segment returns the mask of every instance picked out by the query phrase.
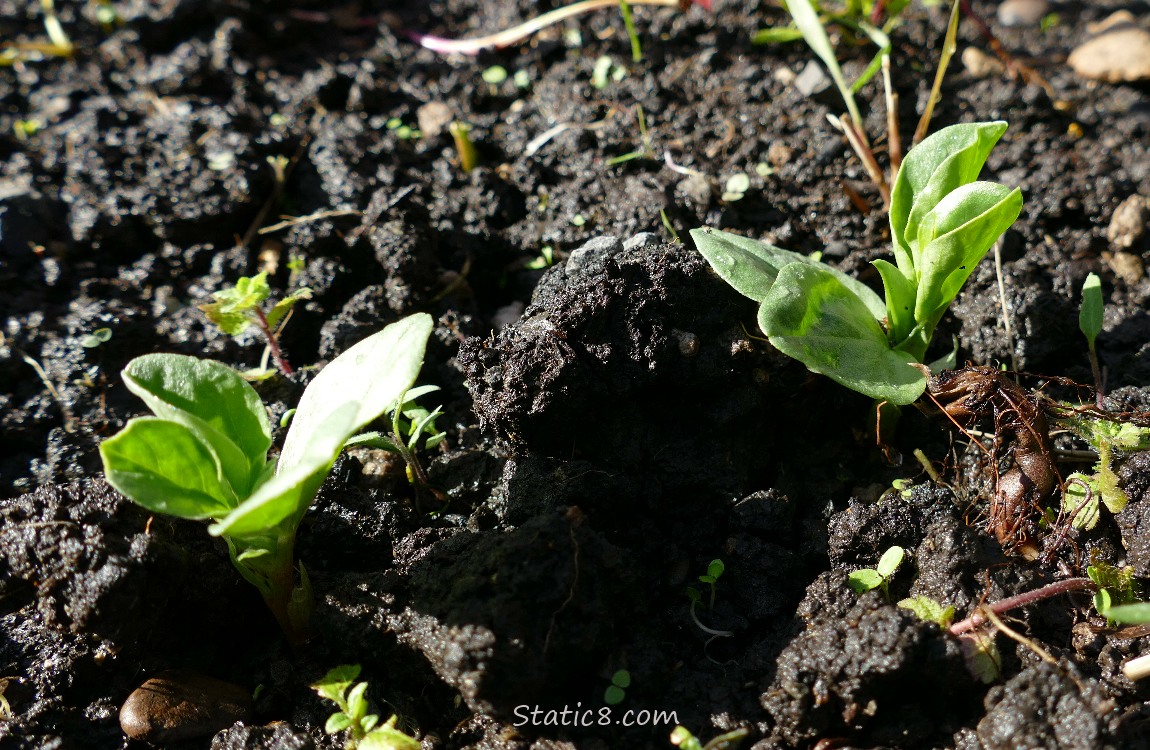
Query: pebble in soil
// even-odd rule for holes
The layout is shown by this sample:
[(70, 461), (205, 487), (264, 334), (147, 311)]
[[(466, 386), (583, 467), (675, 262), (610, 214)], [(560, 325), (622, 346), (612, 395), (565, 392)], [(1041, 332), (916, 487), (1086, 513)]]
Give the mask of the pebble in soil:
[(154, 743), (167, 743), (207, 736), (249, 717), (252, 705), (251, 695), (248, 690), (238, 685), (187, 670), (169, 670), (149, 679), (130, 694), (121, 708), (119, 717), (122, 730), (129, 738)]

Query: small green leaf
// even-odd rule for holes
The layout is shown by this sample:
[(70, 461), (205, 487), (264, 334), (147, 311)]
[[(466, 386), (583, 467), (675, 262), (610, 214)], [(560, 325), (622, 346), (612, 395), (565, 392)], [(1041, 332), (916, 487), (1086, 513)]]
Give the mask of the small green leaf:
[(210, 447), (190, 429), (178, 423), (154, 417), (142, 417), (131, 420), (123, 430), (100, 445), (99, 449), (108, 483), (134, 502), (152, 511), (189, 519), (203, 519), (224, 515), (237, 503), (236, 496), (224, 477), (219, 460)]
[(397, 716), (393, 716), (381, 726), (371, 731), (359, 742), (357, 750), (420, 750), (421, 746), (420, 742), (396, 728)]
[(915, 360), (912, 355), (891, 349), (885, 334), (862, 301), (834, 275), (819, 267), (795, 263), (784, 268), (760, 308), (759, 323), (773, 345), (784, 353), (802, 362), (812, 371), (824, 374), (845, 386), (876, 399), (902, 405), (915, 401), (926, 388), (925, 376), (909, 364)]
[(996, 681), (1001, 674), (1001, 657), (993, 634), (982, 630), (975, 630), (959, 636), (962, 651), (967, 668), (976, 678), (985, 684), (990, 684)]
[(1093, 529), (1099, 520), (1100, 494), (1094, 477), (1077, 472), (1067, 476), (1065, 484), (1066, 488), (1062, 503), (1062, 511), (1068, 514), (1076, 513), (1071, 520), (1073, 527), (1079, 529)]
[(1116, 622), (1127, 625), (1134, 625), (1150, 623), (1150, 603), (1137, 603), (1133, 604), (1110, 606), (1104, 614), (1110, 619)]
[(604, 691), (604, 702), (608, 705), (619, 705), (625, 698), (625, 691), (615, 685), (611, 685)]
[(613, 674), (611, 681), (613, 685), (623, 689), (628, 688), (631, 684), (631, 676), (628, 670), (618, 670)]
[(711, 577), (713, 580), (717, 580), (725, 571), (725, 565), (721, 559), (714, 559), (708, 564), (707, 575)]
[(366, 733), (374, 729), (379, 722), (380, 718), (378, 714), (371, 714), (364, 717), (362, 721), (360, 722), (361, 730)]
[(354, 723), (358, 725), (366, 715), (368, 706), (365, 694), (368, 687), (368, 682), (360, 682), (351, 688), (347, 695), (347, 699), (348, 713)]
[(218, 326), (227, 334), (233, 336), (240, 334), (251, 324), (254, 310), (270, 296), (270, 289), (266, 281), (267, 273), (263, 272), (253, 277), (240, 277), (235, 286), (213, 293), (215, 302), (201, 305), (200, 309), (205, 313), (209, 320)]
[(787, 43), (802, 39), (804, 34), (796, 28), (788, 27), (768, 27), (758, 31), (752, 36), (751, 40), (752, 44), (757, 44)]
[(905, 550), (899, 546), (892, 546), (882, 555), (875, 569), (883, 579), (889, 579), (901, 564), (905, 555)]
[(877, 570), (871, 569), (862, 569), (851, 572), (848, 576), (848, 585), (857, 593), (863, 593), (879, 587), (884, 583), (884, 578)]
[(266, 319), (269, 328), (274, 331), (281, 320), (294, 306), (298, 301), (312, 299), (312, 292), (310, 288), (306, 287), (301, 287), (283, 299), (277, 302), (267, 314)]
[(349, 716), (342, 712), (338, 712), (330, 716), (325, 724), (325, 732), (329, 734), (335, 734), (347, 729), (353, 724)]
[(1093, 598), (1093, 603), (1096, 610), (1101, 616), (1106, 616), (1111, 607), (1112, 599), (1110, 592), (1106, 589), (1100, 589), (1095, 594)]
[(956, 609), (952, 606), (945, 606), (930, 597), (922, 596), (917, 596), (899, 601), (898, 606), (909, 610), (923, 621), (937, 623), (941, 629), (948, 627), (953, 619)]
[(361, 670), (360, 665), (349, 665), (339, 665), (332, 669), (322, 678), (310, 686), (321, 696), (336, 703), (344, 701), (344, 696), (346, 692), (359, 675)]
[(1080, 309), (1079, 321), (1080, 329), (1088, 341), (1090, 349), (1094, 348), (1096, 339), (1103, 326), (1103, 317), (1104, 305), (1100, 279), (1095, 273), (1089, 273), (1082, 287), (1082, 301)]

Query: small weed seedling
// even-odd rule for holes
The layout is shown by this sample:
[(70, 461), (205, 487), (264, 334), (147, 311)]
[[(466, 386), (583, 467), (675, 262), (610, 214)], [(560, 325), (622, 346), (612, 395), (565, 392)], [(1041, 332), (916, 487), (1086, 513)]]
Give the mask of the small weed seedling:
[(955, 615), (955, 608), (951, 606), (945, 606), (932, 598), (924, 596), (917, 596), (900, 600), (896, 605), (901, 608), (908, 609), (922, 620), (928, 622), (934, 622), (944, 629), (950, 625)]
[(715, 737), (704, 745), (701, 741), (696, 738), (686, 727), (679, 725), (671, 732), (670, 739), (671, 744), (683, 750), (730, 750), (749, 733), (747, 729), (737, 729)]
[(714, 559), (708, 565), (706, 574), (699, 576), (698, 579), (701, 583), (707, 584), (710, 592), (708, 609), (714, 609), (716, 590), (716, 583), (725, 571), (725, 565), (721, 559)]
[(96, 349), (111, 339), (112, 333), (111, 329), (106, 327), (102, 327), (93, 330), (91, 333), (83, 337), (80, 342), (81, 346), (88, 349)]
[(860, 594), (877, 588), (882, 590), (883, 594), (889, 599), (888, 583), (903, 561), (906, 551), (900, 546), (891, 546), (881, 557), (875, 569), (861, 569), (854, 571), (848, 575), (848, 583), (855, 592)]
[[(1097, 587), (1093, 599), (1094, 606), (1099, 615), (1106, 617), (1111, 624), (1118, 621), (1110, 615), (1114, 607), (1125, 607), (1137, 604), (1139, 600), (1137, 585), (1132, 567), (1119, 568), (1095, 559), (1086, 569), (1087, 576)], [(1119, 610), (1119, 616), (1123, 615), (1124, 610)], [(1127, 618), (1130, 610), (1125, 610)]]
[(607, 687), (604, 693), (604, 702), (608, 705), (614, 706), (622, 703), (626, 696), (625, 690), (631, 686), (631, 676), (628, 670), (618, 670), (612, 676), (611, 681), (611, 685)]
[(264, 365), (257, 371), (252, 372), (251, 376), (257, 379), (267, 374), (266, 362), (269, 354), (274, 360), (279, 370), (286, 375), (292, 374), (293, 370), (285, 358), (279, 345), (279, 336), (290, 315), (291, 310), (298, 301), (311, 298), (311, 289), (302, 287), (275, 303), (269, 311), (264, 312), (263, 303), (269, 299), (271, 292), (267, 280), (267, 272), (262, 272), (252, 277), (240, 277), (235, 286), (213, 293), (214, 302), (199, 306), (209, 320), (230, 336), (238, 336), (253, 325), (262, 333), (267, 345), (264, 358)]
[(469, 124), (457, 120), (448, 124), (448, 129), (453, 139), (459, 159), (460, 169), (466, 174), (471, 172), (479, 163), (479, 153), (470, 137), (471, 128)]
[(1076, 472), (1067, 477), (1062, 509), (1073, 514), (1072, 523), (1079, 528), (1092, 528), (1098, 519), (1098, 510), (1100, 502), (1112, 513), (1119, 513), (1129, 501), (1112, 467), (1115, 451), (1150, 451), (1150, 426), (1143, 417), (1136, 421), (1117, 414), (1109, 414), (1093, 408), (1079, 409), (1066, 404), (1056, 404), (1049, 409), (1052, 422), (1058, 426), (1067, 429), (1088, 443), (1099, 455), (1092, 474)]
[(122, 431), (99, 446), (108, 483), (130, 499), (151, 511), (189, 519), (213, 519), (208, 533), (225, 538), (234, 564), (243, 577), (258, 588), (290, 641), (298, 645), (308, 638), (311, 594), (305, 569), (299, 565), (300, 584), (296, 584), (293, 548), (298, 525), (346, 442), (364, 426), (392, 408), (409, 392), (420, 370), (433, 320), (422, 312), (396, 322), (348, 349), (320, 371), (303, 393), (277, 461), (267, 459), (273, 437), (265, 409), (254, 389), (240, 375), (221, 363), (173, 354), (149, 354), (130, 361), (122, 374), (126, 387), (143, 400), (156, 416), (132, 418)]
[(419, 741), (396, 728), (398, 717), (394, 715), (381, 725), (377, 714), (369, 714), (366, 696), (367, 681), (352, 685), (361, 671), (360, 665), (342, 665), (331, 670), (319, 681), (310, 686), (322, 697), (337, 704), (339, 711), (328, 718), (324, 730), (329, 734), (337, 734), (346, 730), (348, 734), (344, 750), (418, 750), (421, 746)]
[(1104, 384), (1096, 349), (1096, 338), (1103, 328), (1104, 306), (1100, 279), (1096, 274), (1090, 273), (1083, 285), (1079, 321), (1080, 329), (1087, 340), (1092, 373), (1095, 383), (1096, 405), (1099, 410), (1103, 410)]
[(1017, 218), (1022, 208), (1021, 192), (993, 182), (974, 181), (993, 147), (1008, 127), (1005, 122), (954, 125), (937, 132), (909, 152), (895, 179), (889, 215), (896, 265), (880, 258), (872, 262), (882, 277), (886, 294), (885, 302), (866, 285), (822, 262), (760, 242), (707, 228), (691, 230), (697, 247), (718, 275), (738, 291), (759, 303), (758, 323), (772, 345), (809, 368), (874, 399), (902, 406), (918, 399), (928, 385), (924, 372), (915, 366), (922, 362), (939, 321), (981, 259)]

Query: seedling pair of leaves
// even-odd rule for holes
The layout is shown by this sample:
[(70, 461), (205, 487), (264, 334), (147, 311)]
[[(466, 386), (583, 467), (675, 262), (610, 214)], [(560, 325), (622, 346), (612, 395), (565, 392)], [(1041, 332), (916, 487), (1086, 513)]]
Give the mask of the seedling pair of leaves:
[(626, 696), (626, 689), (630, 687), (632, 681), (631, 676), (628, 670), (617, 670), (612, 676), (611, 681), (611, 685), (607, 687), (604, 693), (604, 702), (608, 705), (617, 705), (623, 702)]
[(883, 553), (875, 569), (861, 569), (851, 572), (848, 576), (848, 583), (855, 592), (860, 594), (876, 589), (881, 589), (884, 595), (889, 599), (888, 583), (902, 563), (905, 556), (905, 550), (898, 546), (892, 546)]
[(234, 287), (224, 289), (213, 294), (214, 302), (199, 306), (207, 318), (229, 336), (238, 336), (252, 326), (257, 327), (266, 340), (267, 346), (261, 368), (244, 373), (249, 379), (258, 380), (268, 377), (274, 372), (266, 366), (270, 354), (283, 374), (292, 374), (292, 369), (280, 351), (278, 339), (291, 310), (298, 301), (312, 298), (311, 289), (303, 286), (277, 302), (266, 313), (262, 307), (272, 294), (267, 281), (267, 272), (262, 272), (252, 277), (241, 277)]
[(348, 731), (345, 750), (420, 750), (420, 742), (396, 728), (398, 717), (393, 714), (386, 723), (379, 724), (379, 714), (369, 714), (366, 693), (369, 683), (363, 682), (353, 685), (361, 670), (360, 665), (343, 665), (330, 670), (321, 680), (311, 686), (321, 697), (335, 702), (340, 710), (330, 716), (325, 725), (325, 731), (330, 734)]
[(411, 388), (419, 372), (433, 321), (422, 312), (399, 321), (353, 346), (327, 365), (305, 389), (277, 460), (267, 458), (273, 439), (265, 408), (255, 390), (240, 375), (221, 363), (173, 354), (151, 354), (131, 360), (121, 375), (127, 387), (144, 401), (156, 416), (132, 418), (121, 432), (101, 444), (100, 451), (109, 484), (150, 511), (188, 519), (212, 519), (209, 534), (224, 537), (237, 570), (260, 591), (291, 642), (300, 643), (307, 639), (312, 596), (303, 565), (296, 585), (293, 550), (297, 526), (348, 439), (395, 405)]
[(884, 281), (885, 301), (861, 282), (820, 261), (764, 243), (707, 228), (691, 230), (698, 249), (719, 276), (744, 295), (759, 303), (758, 325), (777, 349), (845, 386), (880, 401), (903, 406), (919, 398), (928, 384), (924, 373), (912, 365), (922, 363), (937, 324), (979, 262), (1022, 211), (1021, 191), (976, 179), (992, 149), (1008, 127), (1004, 122), (953, 125), (933, 134), (908, 153), (894, 183), (889, 216), (896, 264), (880, 259), (872, 261)]

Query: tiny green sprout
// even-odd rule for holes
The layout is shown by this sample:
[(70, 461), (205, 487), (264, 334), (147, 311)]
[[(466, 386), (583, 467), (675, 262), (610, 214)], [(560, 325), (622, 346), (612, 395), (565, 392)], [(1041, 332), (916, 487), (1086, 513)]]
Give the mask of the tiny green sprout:
[[(1068, 430), (1084, 440), (1099, 453), (1093, 475), (1075, 474), (1068, 478), (1067, 495), (1075, 494), (1077, 499), (1070, 497), (1064, 498), (1063, 505), (1068, 512), (1074, 512), (1075, 502), (1080, 503), (1085, 499), (1101, 502), (1112, 513), (1119, 513), (1128, 504), (1128, 498), (1112, 465), (1115, 451), (1150, 451), (1150, 426), (1132, 421), (1123, 421), (1116, 415), (1112, 418), (1103, 412), (1076, 409), (1066, 404), (1055, 404), (1051, 420), (1058, 426)], [(1076, 515), (1075, 526), (1090, 521), (1089, 502), (1080, 514), (1084, 516), (1080, 521)], [(1093, 498), (1086, 498), (1087, 489), (1092, 494)]]
[(1097, 477), (1079, 472), (1075, 472), (1066, 477), (1064, 484), (1066, 488), (1062, 500), (1062, 511), (1069, 514), (1073, 528), (1089, 530), (1094, 528), (1100, 518), (1099, 506), (1101, 494)]
[(732, 750), (750, 731), (742, 728), (724, 733), (715, 737), (704, 745), (685, 726), (677, 725), (670, 735), (671, 744), (683, 750)]
[(384, 724), (379, 724), (379, 714), (369, 714), (366, 693), (369, 684), (363, 681), (353, 685), (361, 670), (360, 665), (342, 665), (331, 670), (319, 681), (311, 685), (319, 696), (335, 703), (340, 710), (330, 716), (325, 725), (325, 732), (333, 735), (347, 730), (347, 736), (344, 746), (345, 750), (420, 750), (420, 742), (396, 728), (398, 717), (393, 715)]
[(492, 86), (496, 86), (507, 80), (508, 76), (507, 70), (503, 66), (496, 65), (488, 68), (481, 72), (481, 76), (484, 81)]
[(611, 681), (611, 685), (607, 687), (604, 693), (604, 702), (608, 705), (619, 705), (625, 698), (625, 691), (631, 684), (631, 676), (628, 670), (618, 670), (612, 676)]
[(888, 587), (889, 581), (903, 561), (906, 551), (900, 546), (891, 546), (881, 557), (875, 569), (861, 569), (851, 572), (848, 576), (848, 583), (855, 592), (860, 594), (878, 588), (882, 590), (885, 595), (889, 596)]
[(903, 499), (909, 499), (912, 494), (912, 480), (903, 478), (899, 478), (892, 481), (892, 487)]
[(747, 174), (739, 173), (728, 178), (722, 197), (723, 202), (734, 202), (742, 199), (750, 187), (750, 179)]
[(459, 159), (460, 169), (465, 173), (469, 173), (479, 164), (479, 154), (470, 137), (471, 126), (461, 121), (455, 120), (448, 125), (448, 129), (453, 139)]
[(235, 286), (213, 293), (214, 302), (199, 306), (209, 320), (230, 336), (238, 336), (254, 325), (259, 330), (266, 342), (265, 360), (269, 354), (275, 361), (279, 370), (286, 375), (292, 374), (293, 370), (279, 346), (279, 336), (290, 317), (290, 312), (297, 302), (311, 298), (311, 289), (303, 286), (277, 302), (266, 313), (262, 305), (270, 296), (270, 288), (267, 282), (267, 272), (262, 272), (252, 277), (240, 277)]
[(43, 128), (43, 123), (37, 119), (18, 119), (13, 122), (13, 131), (16, 138), (19, 142), (24, 142)]
[(518, 89), (525, 90), (531, 87), (531, 81), (530, 74), (525, 70), (517, 70), (513, 76), (513, 82)]
[(639, 149), (628, 153), (606, 159), (604, 163), (608, 166), (614, 166), (634, 160), (644, 158), (648, 158), (652, 156), (651, 138), (648, 129), (645, 112), (641, 104), (636, 106), (636, 112), (637, 122), (641, 140), (641, 145)]
[(1121, 568), (1113, 566), (1095, 558), (1086, 569), (1087, 577), (1098, 586), (1093, 598), (1094, 606), (1099, 615), (1106, 617), (1111, 622), (1123, 622), (1136, 625), (1129, 619), (1132, 613), (1138, 610), (1118, 609), (1118, 617), (1112, 614), (1116, 607), (1138, 606), (1139, 595), (1133, 567), (1128, 566)]
[(1086, 338), (1088, 343), (1089, 359), (1095, 384), (1096, 396), (1096, 404), (1101, 411), (1103, 407), (1102, 403), (1104, 386), (1096, 349), (1096, 338), (1103, 328), (1104, 304), (1100, 279), (1096, 274), (1090, 273), (1083, 285), (1079, 321), (1080, 329)]
[(540, 253), (537, 257), (526, 263), (524, 267), (529, 270), (542, 270), (551, 267), (555, 261), (553, 248), (549, 245), (545, 245), (540, 249)]
[(953, 620), (956, 609), (952, 606), (945, 606), (930, 597), (922, 596), (917, 596), (900, 600), (896, 605), (901, 608), (908, 609), (923, 621), (936, 623), (940, 628), (947, 629)]
[(1040, 31), (1045, 33), (1057, 27), (1061, 22), (1061, 17), (1059, 13), (1053, 12), (1045, 15), (1040, 21)]
[(583, 227), (586, 223), (586, 218), (581, 214), (577, 214), (571, 218), (571, 224), (576, 227)]
[(592, 86), (599, 90), (605, 89), (613, 82), (619, 82), (626, 76), (627, 72), (626, 68), (616, 65), (610, 56), (604, 55), (597, 58), (594, 64), (592, 72), (591, 81)]
[(909, 152), (902, 163), (892, 189), (889, 216), (895, 261), (873, 260), (885, 287), (885, 301), (865, 284), (822, 262), (760, 242), (708, 228), (691, 230), (697, 247), (718, 275), (739, 292), (759, 303), (758, 324), (776, 349), (849, 388), (892, 405), (906, 405), (920, 398), (928, 382), (921, 366), (937, 325), (980, 261), (1022, 211), (1022, 192), (993, 182), (975, 181), (991, 150), (1007, 128), (1006, 122), (953, 125), (930, 136)]
[(725, 565), (721, 559), (714, 559), (708, 564), (707, 573), (698, 577), (699, 581), (708, 585), (710, 590), (709, 609), (714, 609), (716, 590), (716, 583), (725, 571)]
[(349, 438), (396, 405), (411, 388), (421, 368), (433, 320), (421, 312), (398, 321), (349, 348), (323, 368), (304, 391), (278, 457), (268, 459), (273, 437), (266, 410), (253, 386), (223, 363), (175, 354), (150, 354), (131, 360), (121, 374), (128, 389), (142, 399), (155, 416), (132, 418), (121, 431), (98, 446), (108, 483), (126, 497), (150, 511), (192, 520), (213, 520), (208, 533), (224, 538), (236, 570), (259, 590), (291, 643), (298, 645), (308, 640), (312, 597), (305, 567), (298, 565), (298, 583), (293, 549), (299, 524)]
[(775, 173), (775, 169), (769, 164), (765, 162), (760, 162), (755, 165), (755, 171), (757, 175), (763, 178), (767, 178)]
[(110, 340), (112, 336), (111, 328), (103, 327), (94, 330), (89, 334), (83, 337), (80, 342), (82, 347), (92, 349), (96, 348)]

